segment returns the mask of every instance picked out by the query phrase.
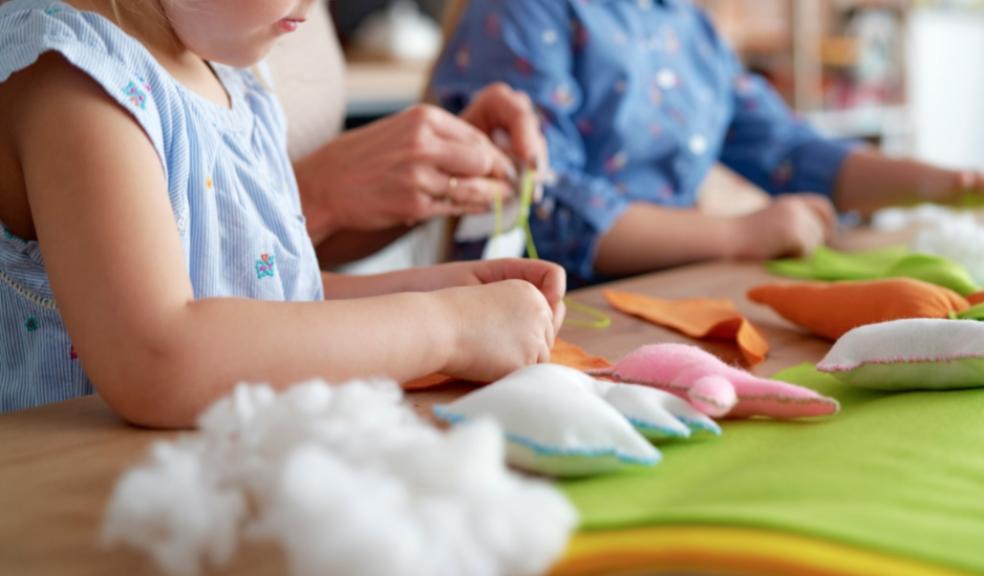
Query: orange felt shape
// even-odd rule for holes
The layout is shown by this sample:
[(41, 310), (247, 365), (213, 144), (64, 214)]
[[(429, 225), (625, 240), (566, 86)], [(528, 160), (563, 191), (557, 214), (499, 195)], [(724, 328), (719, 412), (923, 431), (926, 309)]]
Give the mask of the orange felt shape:
[(609, 303), (620, 312), (636, 316), (658, 325), (673, 329), (693, 338), (733, 339), (739, 347), (747, 363), (752, 367), (764, 360), (769, 350), (768, 342), (754, 326), (735, 309), (731, 301), (722, 299), (686, 299), (672, 300), (655, 298), (633, 293), (608, 290), (604, 293)]
[(948, 318), (953, 314), (967, 310), (970, 306), (967, 300), (952, 290), (915, 279), (905, 278), (894, 278), (881, 280), (831, 283), (808, 282), (791, 284), (770, 284), (757, 287), (748, 292), (748, 299), (769, 306), (789, 321), (831, 340), (836, 340), (849, 331), (860, 326), (894, 320), (914, 318)]
[(984, 292), (976, 292), (978, 293), (971, 294), (965, 297), (972, 306), (980, 304), (984, 304)]
[[(584, 371), (610, 368), (612, 364), (606, 359), (591, 355), (581, 348), (571, 343), (557, 339), (551, 352), (551, 363), (558, 364)], [(454, 382), (454, 378), (441, 374), (433, 374), (403, 384), (404, 390), (410, 391), (428, 389)]]

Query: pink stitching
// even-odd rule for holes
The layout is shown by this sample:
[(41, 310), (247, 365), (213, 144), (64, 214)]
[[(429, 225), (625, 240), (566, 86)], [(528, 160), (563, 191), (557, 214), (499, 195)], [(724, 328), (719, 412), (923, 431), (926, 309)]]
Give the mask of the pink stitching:
[(984, 356), (976, 355), (972, 353), (942, 358), (919, 357), (909, 359), (903, 358), (891, 359), (869, 360), (859, 362), (855, 364), (817, 365), (818, 371), (827, 373), (851, 371), (864, 366), (871, 365), (910, 364), (949, 363), (961, 360), (984, 360)]

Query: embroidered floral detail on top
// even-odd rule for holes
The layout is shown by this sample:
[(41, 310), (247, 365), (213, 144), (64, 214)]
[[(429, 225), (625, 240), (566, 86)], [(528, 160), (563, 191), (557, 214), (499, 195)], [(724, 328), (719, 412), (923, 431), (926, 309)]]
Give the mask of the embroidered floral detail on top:
[(275, 273), (275, 257), (270, 254), (262, 254), (255, 264), (258, 279), (262, 279), (266, 277), (274, 277)]
[(132, 105), (143, 110), (146, 109), (146, 101), (147, 99), (146, 94), (136, 83), (131, 81), (127, 86), (123, 88), (123, 92), (129, 99)]

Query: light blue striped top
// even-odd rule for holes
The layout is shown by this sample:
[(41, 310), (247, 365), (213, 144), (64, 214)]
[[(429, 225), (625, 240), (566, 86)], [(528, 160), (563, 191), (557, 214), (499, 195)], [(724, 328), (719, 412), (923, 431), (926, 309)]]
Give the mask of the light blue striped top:
[[(190, 274), (196, 298), (239, 297), (276, 301), (310, 301), (323, 299), (323, 288), (316, 257), (302, 217), (298, 189), (286, 151), (286, 121), (276, 99), (249, 72), (213, 65), (232, 102), (231, 109), (218, 106), (180, 85), (141, 44), (103, 17), (51, 0), (13, 0), (0, 5), (0, 84), (17, 71), (32, 65), (41, 54), (54, 50), (97, 82), (145, 131), (160, 156), (175, 220), (187, 258), (188, 269), (174, 272)], [(38, 243), (17, 238), (4, 226), (0, 235), (0, 413), (90, 394), (93, 389), (75, 353), (50, 287)], [(119, 193), (148, 193), (138, 189)]]

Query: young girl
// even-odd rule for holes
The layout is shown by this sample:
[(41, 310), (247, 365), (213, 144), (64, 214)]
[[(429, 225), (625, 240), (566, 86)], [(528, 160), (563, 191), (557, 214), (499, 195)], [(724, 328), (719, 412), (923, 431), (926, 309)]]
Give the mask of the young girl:
[(242, 380), (288, 384), (314, 375), (336, 380), (376, 374), (404, 381), (438, 371), (479, 380), (495, 379), (525, 364), (546, 360), (563, 316), (564, 272), (551, 265), (522, 261), (456, 265), (363, 278), (321, 275), (301, 212), (296, 184), (286, 155), (284, 119), (275, 100), (247, 69), (262, 58), (277, 38), (300, 27), (313, 0), (135, 0), (117, 5), (116, 0), (13, 0), (0, 5), (0, 325), (0, 412), (97, 392), (126, 419), (144, 426), (189, 426), (200, 409)]
[[(471, 0), (437, 69), (432, 93), (448, 108), (461, 108), (478, 88), (499, 80), (528, 93), (540, 111), (552, 162), (560, 177), (531, 222), (540, 255), (564, 264), (574, 281), (595, 281), (602, 275), (625, 275), (708, 258), (768, 258), (807, 251), (830, 237), (837, 220), (830, 199), (843, 209), (869, 210), (897, 200), (951, 200), (964, 188), (983, 185), (984, 177), (934, 168), (917, 162), (888, 160), (874, 153), (823, 138), (789, 112), (778, 96), (760, 79), (747, 73), (702, 12), (688, 0), (558, 0), (538, 2), (523, 0)], [(713, 164), (719, 160), (773, 195), (813, 191), (783, 196), (761, 211), (737, 219), (706, 215), (693, 209), (699, 185)]]

